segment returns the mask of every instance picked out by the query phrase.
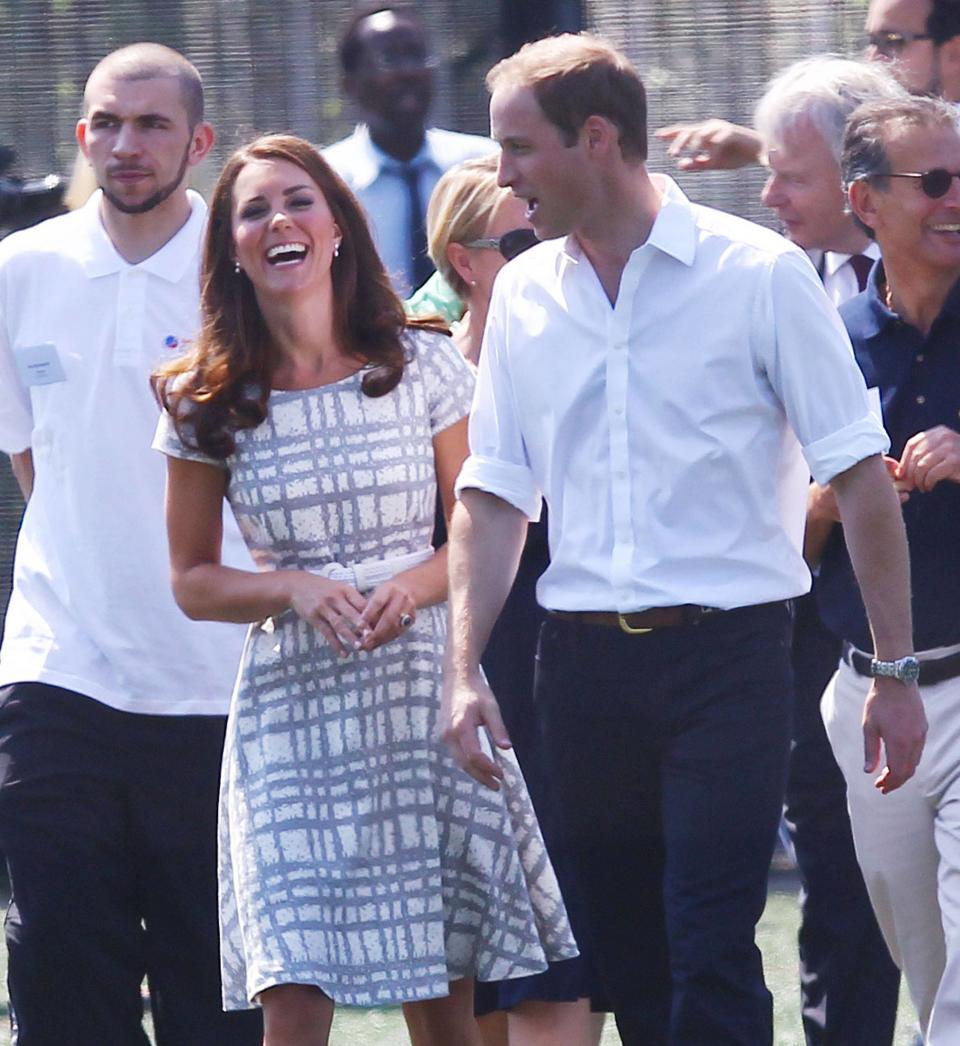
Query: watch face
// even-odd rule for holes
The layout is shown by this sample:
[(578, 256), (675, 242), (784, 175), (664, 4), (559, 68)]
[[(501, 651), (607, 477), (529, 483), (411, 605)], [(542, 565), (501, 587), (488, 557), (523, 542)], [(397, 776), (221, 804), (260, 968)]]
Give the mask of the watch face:
[(920, 667), (919, 662), (915, 657), (904, 657), (897, 662), (897, 677), (903, 681), (908, 682), (916, 682), (919, 676), (919, 671)]

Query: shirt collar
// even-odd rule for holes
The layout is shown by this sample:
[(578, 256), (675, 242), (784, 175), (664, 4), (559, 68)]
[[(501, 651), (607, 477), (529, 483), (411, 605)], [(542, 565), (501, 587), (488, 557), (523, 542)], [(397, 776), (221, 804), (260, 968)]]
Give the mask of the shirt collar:
[(116, 274), (126, 270), (143, 271), (171, 283), (178, 283), (196, 261), (197, 250), (208, 209), (202, 197), (192, 190), (187, 191), (192, 212), (186, 223), (155, 253), (134, 266), (120, 256), (104, 228), (100, 212), (102, 192), (98, 189), (79, 211), (86, 234), (77, 241), (82, 255), (80, 259), (88, 278), (95, 278)]
[[(658, 250), (687, 266), (692, 266), (695, 257), (697, 238), (697, 227), (694, 207), (673, 179), (663, 174), (653, 174), (650, 179), (661, 195), (660, 206), (647, 240), (634, 251), (633, 256), (639, 251), (650, 248)], [(581, 246), (572, 233), (564, 239), (563, 253), (570, 261), (577, 262), (583, 253)]]
[[(824, 251), (822, 265), (822, 272), (824, 276), (833, 276), (854, 254), (831, 251)], [(879, 259), (880, 255), (879, 247), (875, 241), (871, 242), (859, 253), (873, 260)]]
[(355, 154), (352, 160), (352, 185), (357, 192), (369, 188), (384, 171), (397, 171), (408, 166), (415, 167), (423, 167), (435, 161), (430, 139), (430, 128), (426, 131), (421, 149), (408, 161), (402, 162), (390, 156), (372, 142), (367, 124), (358, 124), (352, 136)]

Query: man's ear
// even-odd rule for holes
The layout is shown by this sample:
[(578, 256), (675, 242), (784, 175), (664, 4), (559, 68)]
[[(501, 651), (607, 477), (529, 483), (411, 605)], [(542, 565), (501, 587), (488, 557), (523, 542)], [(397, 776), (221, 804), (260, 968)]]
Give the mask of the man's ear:
[(208, 123), (202, 122), (193, 127), (190, 149), (188, 160), (189, 165), (193, 166), (201, 162), (206, 156), (214, 144), (215, 136), (212, 126)]
[(850, 210), (862, 223), (872, 229), (875, 227), (877, 210), (875, 197), (877, 190), (868, 179), (857, 179), (850, 184), (847, 190), (847, 194)]
[(89, 156), (88, 148), (86, 144), (87, 122), (86, 118), (81, 118), (77, 123), (75, 130), (75, 135), (79, 148), (85, 157)]
[(599, 115), (592, 115), (587, 117), (581, 129), (581, 134), (590, 151), (595, 153), (608, 152), (614, 147), (619, 147), (620, 132), (617, 126), (607, 118)]

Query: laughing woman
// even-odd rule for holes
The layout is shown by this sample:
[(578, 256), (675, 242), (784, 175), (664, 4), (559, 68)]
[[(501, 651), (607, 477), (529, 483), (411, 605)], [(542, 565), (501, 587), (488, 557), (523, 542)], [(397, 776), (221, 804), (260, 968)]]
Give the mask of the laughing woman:
[[(449, 513), (454, 479), (466, 454), (466, 420), (472, 384), (470, 369), (445, 334), (406, 325), (355, 198), (307, 142), (287, 136), (267, 136), (239, 150), (227, 163), (214, 192), (204, 259), (202, 332), (192, 353), (156, 375), (156, 388), (166, 410), (156, 445), (169, 456), (168, 517), (175, 596), (190, 617), (251, 622), (227, 732), (221, 793), (220, 874), (224, 1003), (227, 1008), (263, 1006), (267, 1046), (326, 1044), (335, 1002), (365, 1006), (403, 1004), (413, 1043), (435, 1046), (479, 1043), (472, 1015), (472, 982), (533, 973), (576, 951), (525, 790), (510, 753), (504, 753), (504, 789), (491, 793), (455, 768), (435, 736), (445, 624), (446, 556), (430, 548), (436, 488)], [(227, 497), (261, 572), (236, 571), (220, 564), (220, 510)]]

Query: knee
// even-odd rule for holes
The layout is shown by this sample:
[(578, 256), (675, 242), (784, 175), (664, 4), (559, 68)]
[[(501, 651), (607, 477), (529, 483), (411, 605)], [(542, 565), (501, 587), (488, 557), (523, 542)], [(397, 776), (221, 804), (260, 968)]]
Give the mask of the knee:
[(284, 984), (266, 989), (258, 995), (264, 1018), (264, 1046), (289, 1046), (325, 1043), (333, 1011), (333, 1002), (320, 989), (310, 985)]

